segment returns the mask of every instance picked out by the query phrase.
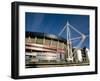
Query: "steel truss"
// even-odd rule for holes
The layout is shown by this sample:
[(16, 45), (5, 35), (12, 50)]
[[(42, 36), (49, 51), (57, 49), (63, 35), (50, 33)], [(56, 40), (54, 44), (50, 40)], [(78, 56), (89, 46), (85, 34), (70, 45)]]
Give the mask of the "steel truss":
[[(75, 53), (78, 49), (83, 43), (89, 35), (86, 35), (82, 33), (73, 26), (70, 24), (69, 24), (68, 20), (67, 22), (63, 28), (58, 35), (61, 36), (64, 31), (66, 32), (67, 44), (67, 48), (68, 58), (65, 60), (72, 61), (73, 63), (73, 58), (74, 58), (76, 53)], [(76, 46), (75, 50), (72, 52), (72, 42), (75, 40), (79, 40), (77, 39), (81, 39), (81, 40)], [(71, 31), (70, 30), (72, 29), (80, 35), (79, 37), (71, 38)]]

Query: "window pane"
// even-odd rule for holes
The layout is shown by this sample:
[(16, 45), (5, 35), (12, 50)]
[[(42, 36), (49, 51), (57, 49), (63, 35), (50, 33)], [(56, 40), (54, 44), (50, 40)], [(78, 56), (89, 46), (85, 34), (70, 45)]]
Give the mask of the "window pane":
[(67, 48), (67, 44), (64, 44), (64, 48)]
[(55, 46), (56, 48), (58, 41), (52, 40), (52, 46)]
[(25, 42), (28, 43), (35, 43), (35, 38), (25, 38)]
[(32, 38), (31, 41), (31, 43), (35, 43), (35, 38)]
[(45, 45), (50, 45), (51, 41), (51, 39), (45, 39)]
[(30, 39), (29, 38), (25, 38), (25, 43), (29, 43), (30, 41)]
[(43, 44), (43, 39), (41, 38), (37, 38), (37, 39), (36, 43), (39, 44)]
[(64, 43), (63, 42), (59, 42), (59, 48), (62, 48), (60, 49), (64, 48)]

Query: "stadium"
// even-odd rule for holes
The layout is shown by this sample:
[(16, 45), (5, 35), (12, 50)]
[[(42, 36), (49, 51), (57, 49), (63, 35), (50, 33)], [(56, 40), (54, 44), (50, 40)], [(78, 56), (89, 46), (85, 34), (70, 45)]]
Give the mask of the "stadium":
[(75, 48), (73, 48), (71, 42), (60, 36), (58, 36), (51, 34), (36, 32), (26, 32), (25, 43), (25, 61), (26, 67), (33, 67), (35, 65), (50, 65), (56, 66), (57, 65), (61, 66), (65, 65), (63, 66), (69, 65), (67, 66), (74, 65), (80, 65), (81, 62), (81, 65), (84, 65), (84, 63), (88, 65), (89, 65), (89, 60), (87, 52), (89, 51), (86, 51), (86, 48), (78, 48), (76, 52), (75, 50), (74, 52)]

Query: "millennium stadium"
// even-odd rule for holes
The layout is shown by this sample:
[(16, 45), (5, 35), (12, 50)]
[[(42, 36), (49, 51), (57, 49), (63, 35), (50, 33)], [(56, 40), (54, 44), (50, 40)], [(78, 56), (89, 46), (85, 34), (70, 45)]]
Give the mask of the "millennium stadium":
[[(41, 67), (49, 67), (60, 66), (58, 67), (67, 66), (79, 66), (88, 65), (90, 64), (89, 59), (89, 55), (88, 57), (89, 51), (90, 50), (85, 47), (82, 48), (78, 46), (81, 45), (83, 43), (87, 36), (83, 34), (82, 33), (80, 37), (72, 38), (70, 38), (70, 32), (69, 28), (72, 27), (75, 31), (80, 33), (79, 31), (72, 26), (67, 23), (67, 25), (63, 28), (59, 34), (59, 35), (50, 34), (46, 33), (38, 32), (28, 32), (27, 30), (25, 37), (25, 62), (26, 68)], [(75, 39), (81, 39), (81, 42), (76, 46), (78, 47), (73, 47), (72, 42), (73, 40), (77, 40)], [(66, 34), (67, 34), (67, 38), (64, 38), (61, 36), (62, 32), (66, 30), (66, 29), (68, 30)]]

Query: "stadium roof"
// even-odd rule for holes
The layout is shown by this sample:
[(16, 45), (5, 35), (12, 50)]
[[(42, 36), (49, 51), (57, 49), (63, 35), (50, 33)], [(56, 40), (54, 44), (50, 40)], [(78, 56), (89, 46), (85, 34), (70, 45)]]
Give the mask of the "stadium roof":
[(58, 40), (64, 42), (68, 41), (62, 37), (51, 34), (38, 32), (26, 32), (26, 37), (28, 37), (35, 38), (33, 37), (45, 38), (49, 39)]

